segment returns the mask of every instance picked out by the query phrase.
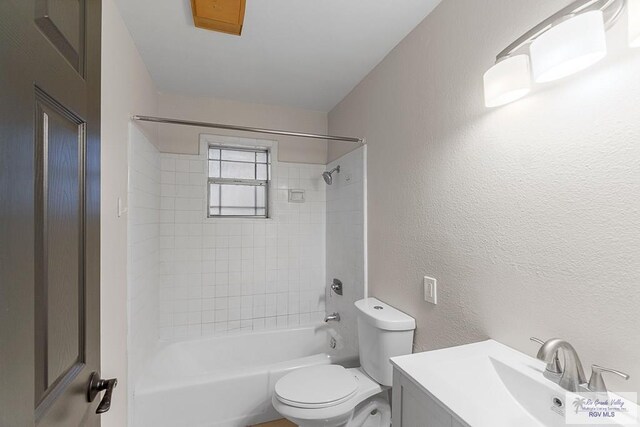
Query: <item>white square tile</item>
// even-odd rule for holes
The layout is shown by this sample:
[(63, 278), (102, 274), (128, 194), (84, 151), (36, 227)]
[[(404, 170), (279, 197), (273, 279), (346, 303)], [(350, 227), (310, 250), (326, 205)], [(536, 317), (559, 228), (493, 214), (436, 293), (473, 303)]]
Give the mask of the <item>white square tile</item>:
[(189, 164), (189, 172), (196, 173), (204, 173), (204, 168), (205, 162), (202, 160), (191, 160)]
[(164, 155), (161, 159), (161, 170), (164, 171), (175, 171), (175, 160), (171, 158), (165, 158)]
[(178, 172), (189, 172), (189, 160), (183, 159), (176, 159), (175, 162), (175, 171)]
[[(156, 252), (158, 280), (147, 281), (147, 288), (156, 289), (164, 311), (157, 318), (157, 335), (175, 337), (235, 333), (239, 331), (282, 328), (312, 322), (325, 307), (320, 298), (324, 295), (325, 271), (325, 234), (333, 232), (332, 236), (348, 244), (355, 238), (346, 221), (354, 221), (359, 217), (335, 216), (337, 231), (325, 227), (326, 203), (342, 208), (355, 206), (354, 201), (361, 200), (357, 192), (342, 191), (337, 197), (327, 198), (327, 188), (319, 177), (325, 166), (274, 163), (273, 188), (274, 220), (228, 220), (206, 218), (206, 162), (196, 155), (157, 154), (157, 172), (152, 171), (147, 160), (141, 163), (142, 176), (155, 176), (155, 182), (143, 179), (140, 184), (148, 194), (154, 194), (153, 185), (158, 187), (156, 200), (143, 196), (139, 201), (140, 206), (157, 206), (157, 214), (147, 208), (130, 213), (131, 219), (157, 223), (155, 240), (161, 249)], [(306, 204), (293, 205), (289, 203), (286, 189), (293, 186), (305, 189), (309, 197)], [(142, 227), (129, 233), (132, 239), (145, 243), (149, 232)], [(145, 253), (149, 244), (141, 243), (137, 253)], [(141, 274), (149, 264), (141, 264), (134, 270)], [(283, 191), (278, 202), (278, 182)], [(347, 256), (342, 263), (355, 262)]]
[(277, 326), (276, 317), (269, 317), (265, 318), (265, 329), (275, 329)]
[(217, 322), (225, 322), (228, 320), (230, 320), (228, 314), (228, 310), (224, 309), (226, 310), (216, 310), (214, 314), (216, 323)]

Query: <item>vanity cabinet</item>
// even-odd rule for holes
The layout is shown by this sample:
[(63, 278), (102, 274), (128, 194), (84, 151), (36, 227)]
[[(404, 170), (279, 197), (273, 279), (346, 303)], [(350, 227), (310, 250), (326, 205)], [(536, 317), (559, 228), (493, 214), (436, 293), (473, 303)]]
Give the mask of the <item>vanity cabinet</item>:
[(398, 369), (394, 368), (393, 377), (392, 402), (392, 423), (393, 427), (468, 427), (468, 425), (460, 420), (432, 397), (429, 393), (419, 388), (414, 382)]

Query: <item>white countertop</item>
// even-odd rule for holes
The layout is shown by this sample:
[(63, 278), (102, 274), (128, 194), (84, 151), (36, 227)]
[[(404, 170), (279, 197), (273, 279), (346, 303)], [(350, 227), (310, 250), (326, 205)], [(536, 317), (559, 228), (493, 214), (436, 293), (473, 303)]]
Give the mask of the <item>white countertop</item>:
[(557, 397), (562, 398), (564, 409), (572, 403), (565, 404), (566, 391), (543, 376), (545, 363), (493, 340), (456, 347), (396, 357), (391, 359), (392, 364), (417, 386), (466, 423), (474, 427), (513, 427), (566, 426), (565, 417), (558, 408), (553, 407), (553, 399)]

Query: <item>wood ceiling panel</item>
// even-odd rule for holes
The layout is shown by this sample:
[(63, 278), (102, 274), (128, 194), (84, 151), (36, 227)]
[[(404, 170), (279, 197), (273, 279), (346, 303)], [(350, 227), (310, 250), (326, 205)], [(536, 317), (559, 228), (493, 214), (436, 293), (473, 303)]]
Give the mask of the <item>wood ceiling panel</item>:
[(245, 9), (245, 0), (191, 0), (191, 4), (195, 27), (237, 35), (240, 35), (242, 31)]

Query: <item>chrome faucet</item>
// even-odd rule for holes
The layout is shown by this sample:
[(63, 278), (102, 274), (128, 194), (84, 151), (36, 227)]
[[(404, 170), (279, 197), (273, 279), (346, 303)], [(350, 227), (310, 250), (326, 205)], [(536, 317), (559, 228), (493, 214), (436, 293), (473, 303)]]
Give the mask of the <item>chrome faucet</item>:
[(325, 323), (331, 321), (341, 322), (340, 321), (340, 317), (339, 313), (335, 312), (334, 313), (326, 315), (324, 321)]
[(564, 362), (562, 372), (558, 384), (563, 388), (572, 392), (578, 392), (580, 389), (580, 385), (585, 384), (586, 380), (583, 368), (577, 353), (573, 346), (566, 341), (558, 338), (554, 338), (545, 342), (537, 353), (537, 358), (548, 364), (553, 363), (559, 351), (562, 350), (563, 360)]
[[(558, 353), (557, 351), (551, 363), (547, 363), (544, 374), (543, 375), (547, 378), (557, 383), (559, 382), (559, 379), (562, 374), (562, 368), (558, 357)], [(537, 343), (541, 346), (545, 344), (545, 341), (535, 337), (531, 337), (530, 340)]]
[[(544, 376), (550, 380), (557, 383), (563, 388), (572, 392), (584, 392), (607, 393), (607, 389), (602, 377), (602, 373), (611, 373), (619, 376), (626, 380), (630, 379), (628, 374), (614, 369), (602, 367), (598, 365), (592, 365), (592, 371), (590, 379), (587, 383), (582, 365), (576, 351), (573, 346), (566, 341), (558, 338), (551, 339), (545, 342), (534, 337), (530, 339), (543, 345), (537, 353), (537, 358), (547, 363)], [(562, 351), (564, 364), (560, 365), (558, 358), (558, 353)]]

